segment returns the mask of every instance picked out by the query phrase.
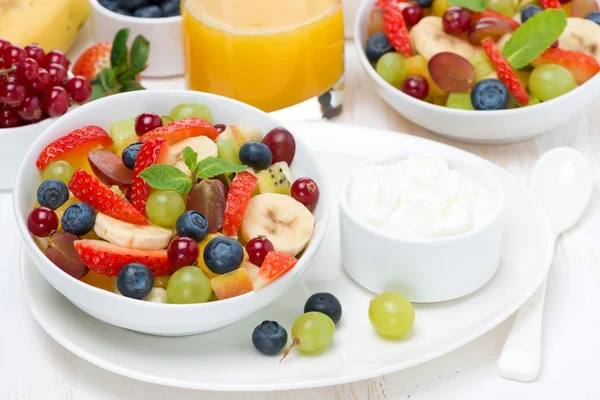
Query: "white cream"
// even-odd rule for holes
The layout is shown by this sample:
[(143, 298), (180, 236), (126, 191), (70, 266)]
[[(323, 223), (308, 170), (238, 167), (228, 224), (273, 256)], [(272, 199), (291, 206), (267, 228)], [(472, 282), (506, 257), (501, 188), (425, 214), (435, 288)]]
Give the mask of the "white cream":
[(389, 166), (372, 165), (365, 168), (357, 173), (351, 185), (348, 201), (351, 209), (363, 222), (380, 232), (395, 237), (407, 239), (422, 239), (447, 237), (461, 234), (475, 229), (489, 221), (497, 211), (498, 199), (495, 194), (481, 187), (469, 177), (456, 170), (451, 170), (446, 160), (438, 157), (423, 155), (414, 155), (399, 163)]

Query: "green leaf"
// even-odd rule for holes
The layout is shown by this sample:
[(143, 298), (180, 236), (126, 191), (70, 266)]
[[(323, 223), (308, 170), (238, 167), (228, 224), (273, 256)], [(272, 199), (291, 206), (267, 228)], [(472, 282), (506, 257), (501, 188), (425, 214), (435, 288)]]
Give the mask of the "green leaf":
[(152, 188), (162, 190), (172, 190), (181, 193), (188, 193), (192, 187), (192, 180), (182, 171), (170, 165), (162, 164), (155, 164), (148, 167), (141, 172), (140, 175)]
[(185, 147), (182, 153), (184, 162), (190, 171), (195, 171), (197, 166), (197, 161), (198, 155), (191, 147), (187, 146), (188, 147)]
[(97, 82), (92, 84), (92, 93), (91, 98), (87, 101), (92, 101), (105, 97), (106, 93), (102, 86), (99, 82)]
[(195, 174), (198, 179), (205, 179), (214, 177), (218, 175), (225, 174), (241, 172), (246, 170), (248, 168), (244, 165), (234, 165), (215, 157), (207, 157), (199, 162), (196, 167)]
[(468, 9), (472, 11), (480, 12), (486, 9), (487, 0), (448, 0), (448, 3), (452, 5), (457, 6)]
[(145, 90), (145, 89), (138, 81), (134, 80), (129, 80), (131, 81), (124, 82), (121, 87), (120, 92), (127, 92), (141, 90)]
[(567, 20), (566, 13), (561, 9), (547, 9), (528, 20), (517, 29), (512, 35), (504, 47), (502, 52), (504, 57), (513, 68), (518, 69), (523, 68), (536, 59), (558, 39), (567, 25)]
[(150, 43), (145, 37), (138, 35), (135, 39), (132, 45), (130, 57), (130, 62), (131, 66), (125, 71), (120, 78), (120, 82), (127, 80), (133, 79), (140, 73), (146, 69), (149, 56), (150, 48)]
[(114, 39), (111, 52), (111, 66), (118, 70), (122, 70), (122, 66), (127, 66), (128, 62), (128, 53), (127, 42), (130, 31), (129, 28), (123, 28), (117, 32)]
[(106, 93), (110, 91), (116, 86), (116, 78), (114, 72), (111, 68), (105, 68), (100, 72), (96, 78)]

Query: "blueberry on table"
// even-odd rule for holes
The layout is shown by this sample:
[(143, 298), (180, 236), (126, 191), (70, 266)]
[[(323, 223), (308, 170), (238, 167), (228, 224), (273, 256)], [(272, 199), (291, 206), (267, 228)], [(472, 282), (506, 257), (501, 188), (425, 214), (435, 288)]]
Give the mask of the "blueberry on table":
[(71, 233), (77, 236), (82, 236), (90, 232), (94, 227), (96, 216), (92, 207), (85, 203), (81, 202), (77, 202), (67, 207), (62, 216), (61, 223), (62, 229), (66, 232)]
[(584, 18), (586, 19), (594, 22), (599, 25), (600, 25), (600, 12), (596, 11), (590, 13)]
[(208, 233), (208, 223), (206, 218), (198, 211), (191, 210), (185, 212), (179, 216), (176, 222), (176, 230), (179, 237), (188, 237), (195, 240), (197, 242), (202, 242)]
[(117, 287), (119, 291), (123, 296), (138, 299), (142, 299), (150, 293), (153, 287), (154, 282), (152, 274), (148, 267), (139, 263), (129, 263), (122, 267), (118, 275), (117, 282)]
[(128, 11), (120, 7), (119, 2), (114, 0), (100, 0), (99, 2), (104, 8), (122, 15), (131, 16), (132, 14)]
[(124, 164), (128, 169), (133, 170), (135, 165), (136, 158), (143, 144), (142, 142), (138, 142), (130, 145), (126, 147), (123, 151), (122, 156), (122, 160)]
[(385, 54), (395, 50), (383, 31), (375, 34), (368, 39), (365, 52), (367, 57), (372, 63), (375, 63)]
[(521, 10), (521, 22), (524, 23), (529, 19), (539, 13), (543, 11), (543, 10), (540, 6), (536, 5), (528, 5)]
[(477, 110), (497, 110), (506, 109), (508, 101), (509, 95), (507, 88), (500, 80), (494, 79), (486, 79), (477, 83), (473, 88), (471, 94), (471, 100), (473, 107)]
[(65, 203), (69, 198), (69, 191), (67, 185), (63, 181), (57, 180), (49, 180), (42, 182), (37, 191), (37, 200), (41, 206), (55, 210)]
[(252, 341), (255, 348), (260, 352), (267, 355), (276, 355), (285, 347), (288, 337), (287, 331), (276, 322), (274, 321), (264, 321), (255, 328), (252, 334)]
[(179, 0), (167, 0), (169, 1), (164, 1), (161, 5), (162, 12), (165, 17), (178, 16), (180, 15), (180, 4)]
[(335, 325), (339, 322), (342, 316), (342, 307), (338, 299), (333, 294), (325, 292), (322, 292), (311, 295), (305, 304), (304, 313), (311, 312), (320, 312), (330, 317)]
[(220, 274), (224, 274), (235, 270), (240, 267), (243, 260), (244, 254), (242, 245), (235, 239), (227, 236), (220, 236), (211, 240), (206, 246), (204, 250), (203, 256), (205, 264), (213, 273)]
[(271, 151), (267, 145), (259, 142), (248, 142), (243, 144), (239, 152), (239, 158), (242, 163), (251, 167), (257, 171), (266, 169), (271, 166), (273, 159)]
[(135, 11), (133, 15), (134, 17), (145, 18), (159, 18), (163, 17), (163, 13), (160, 7), (159, 7), (155, 5), (151, 5), (146, 7), (140, 8)]
[(132, 13), (138, 9), (141, 8), (148, 6), (151, 2), (148, 0), (116, 0), (116, 1), (119, 5), (120, 8), (130, 12)]

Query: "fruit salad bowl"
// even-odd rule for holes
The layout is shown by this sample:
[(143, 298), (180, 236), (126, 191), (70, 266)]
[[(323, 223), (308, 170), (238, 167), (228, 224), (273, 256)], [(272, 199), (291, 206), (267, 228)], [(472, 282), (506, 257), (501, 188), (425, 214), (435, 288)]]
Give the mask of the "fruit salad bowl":
[[(354, 27), (354, 38), (360, 62), (377, 94), (401, 115), (411, 121), (435, 133), (461, 141), (479, 143), (509, 143), (528, 139), (562, 126), (578, 116), (600, 93), (600, 74), (596, 74), (584, 83), (558, 97), (530, 106), (516, 108), (488, 110), (472, 110), (453, 108), (442, 106), (418, 99), (406, 93), (382, 78), (368, 58), (365, 51), (369, 35), (369, 22), (371, 10), (376, 6), (377, 0), (364, 0), (358, 10)], [(419, 38), (435, 47), (434, 31), (432, 38)], [(454, 51), (449, 48), (445, 54), (450, 54)], [(568, 18), (570, 24), (573, 18)], [(411, 41), (415, 40), (412, 34)]]
[[(107, 130), (112, 122), (130, 118), (151, 111), (164, 115), (182, 103), (200, 103), (212, 110), (212, 121), (236, 126), (241, 125), (258, 128), (265, 133), (281, 125), (277, 120), (259, 110), (245, 104), (219, 96), (197, 92), (173, 90), (158, 90), (133, 92), (107, 97), (79, 107), (58, 120), (44, 131), (31, 146), (23, 159), (18, 171), (14, 191), (14, 209), (19, 230), (23, 238), (23, 246), (47, 281), (79, 308), (96, 318), (110, 324), (143, 333), (166, 336), (177, 336), (194, 334), (215, 330), (240, 320), (270, 303), (292, 288), (303, 273), (307, 270), (323, 239), (329, 216), (330, 194), (324, 185), (320, 187), (318, 201), (311, 210), (314, 221), (314, 230), (307, 245), (298, 251), (296, 264), (279, 277), (257, 290), (257, 284), (236, 297), (220, 297), (216, 291), (211, 295), (219, 297), (219, 301), (197, 302), (193, 304), (173, 304), (162, 302), (144, 301), (129, 297), (121, 290), (120, 281), (114, 275), (115, 283), (124, 295), (97, 287), (75, 278), (53, 263), (42, 250), (47, 244), (49, 238), (33, 236), (28, 225), (28, 216), (38, 200), (41, 204), (38, 188), (43, 178), (35, 163), (39, 155), (50, 144), (81, 127), (94, 125)], [(291, 169), (296, 177), (307, 176), (318, 182), (324, 182), (322, 172), (311, 151), (300, 138), (296, 138), (296, 149)], [(85, 182), (76, 196), (80, 198), (88, 191)], [(256, 195), (251, 199), (248, 208), (253, 207), (253, 201), (260, 196)], [(69, 183), (69, 188), (71, 196), (77, 191)], [(177, 236), (189, 236), (182, 233), (177, 225)], [(99, 213), (96, 220), (95, 231), (101, 219)], [(63, 213), (62, 229), (67, 230)], [(93, 254), (89, 262), (95, 262), (97, 254)], [(87, 198), (87, 202), (94, 205), (94, 210), (97, 204)], [(244, 236), (244, 225), (240, 230), (240, 236)], [(211, 239), (205, 247), (209, 247), (215, 239)], [(239, 173), (229, 185), (234, 185)], [(273, 151), (273, 162), (278, 155)], [(293, 196), (284, 196), (291, 201)], [(105, 186), (101, 186), (106, 190), (112, 190)], [(149, 211), (148, 218), (153, 222)]]

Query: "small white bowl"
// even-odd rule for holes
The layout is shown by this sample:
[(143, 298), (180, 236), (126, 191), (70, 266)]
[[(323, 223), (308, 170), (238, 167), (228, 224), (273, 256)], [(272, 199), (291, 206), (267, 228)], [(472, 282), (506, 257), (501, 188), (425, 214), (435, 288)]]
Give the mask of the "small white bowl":
[(148, 62), (148, 68), (141, 73), (142, 77), (159, 78), (183, 75), (184, 69), (182, 39), (182, 16), (177, 16), (161, 18), (140, 18), (122, 15), (105, 8), (96, 0), (90, 0), (92, 11), (92, 25), (96, 42), (112, 42), (116, 33), (123, 28), (130, 28), (130, 41), (138, 35), (143, 35), (150, 43), (150, 54)]
[[(92, 286), (70, 276), (57, 267), (44, 255), (27, 229), (27, 217), (34, 205), (41, 176), (35, 165), (38, 155), (49, 143), (82, 126), (97, 125), (107, 130), (111, 122), (126, 119), (147, 111), (165, 114), (174, 106), (183, 102), (199, 102), (211, 108), (214, 122), (255, 126), (266, 132), (282, 124), (274, 118), (255, 108), (237, 101), (214, 95), (190, 91), (166, 90), (133, 92), (110, 96), (84, 105), (60, 118), (40, 135), (25, 155), (18, 171), (13, 198), (15, 215), (25, 248), (38, 269), (47, 281), (79, 308), (96, 318), (113, 325), (145, 333), (168, 336), (179, 336), (211, 331), (236, 322), (272, 302), (292, 288), (309, 266), (323, 239), (329, 217), (330, 197), (327, 185), (321, 185), (319, 201), (314, 211), (316, 225), (313, 237), (294, 268), (276, 281), (258, 291), (229, 299), (207, 303), (183, 305), (154, 303), (127, 298)], [(296, 154), (291, 167), (296, 177), (309, 176), (319, 182), (325, 182), (324, 177), (311, 149), (300, 138), (296, 136)]]
[(354, 26), (354, 40), (360, 61), (378, 95), (405, 118), (427, 129), (447, 137), (467, 142), (480, 143), (509, 143), (528, 139), (561, 126), (584, 111), (589, 104), (600, 95), (600, 73), (571, 92), (552, 100), (534, 106), (508, 110), (488, 111), (473, 111), (453, 109), (439, 106), (415, 99), (396, 88), (379, 76), (367, 58), (364, 51), (368, 36), (368, 22), (370, 10), (374, 7), (376, 0), (364, 0), (358, 9)]
[(389, 236), (379, 232), (366, 224), (357, 217), (349, 205), (348, 198), (353, 180), (357, 172), (370, 165), (392, 165), (405, 159), (413, 153), (403, 152), (394, 155), (367, 161), (350, 172), (343, 180), (340, 195), (340, 222), (341, 261), (348, 274), (359, 284), (376, 293), (395, 291), (401, 293), (413, 302), (435, 302), (451, 300), (473, 293), (487, 283), (494, 275), (499, 267), (504, 224), (504, 198), (503, 187), (495, 176), (486, 166), (463, 158), (445, 157), (451, 167), (471, 178), (479, 185), (495, 194), (498, 200), (498, 209), (487, 223), (471, 231), (458, 235), (442, 238), (423, 240), (408, 240)]

